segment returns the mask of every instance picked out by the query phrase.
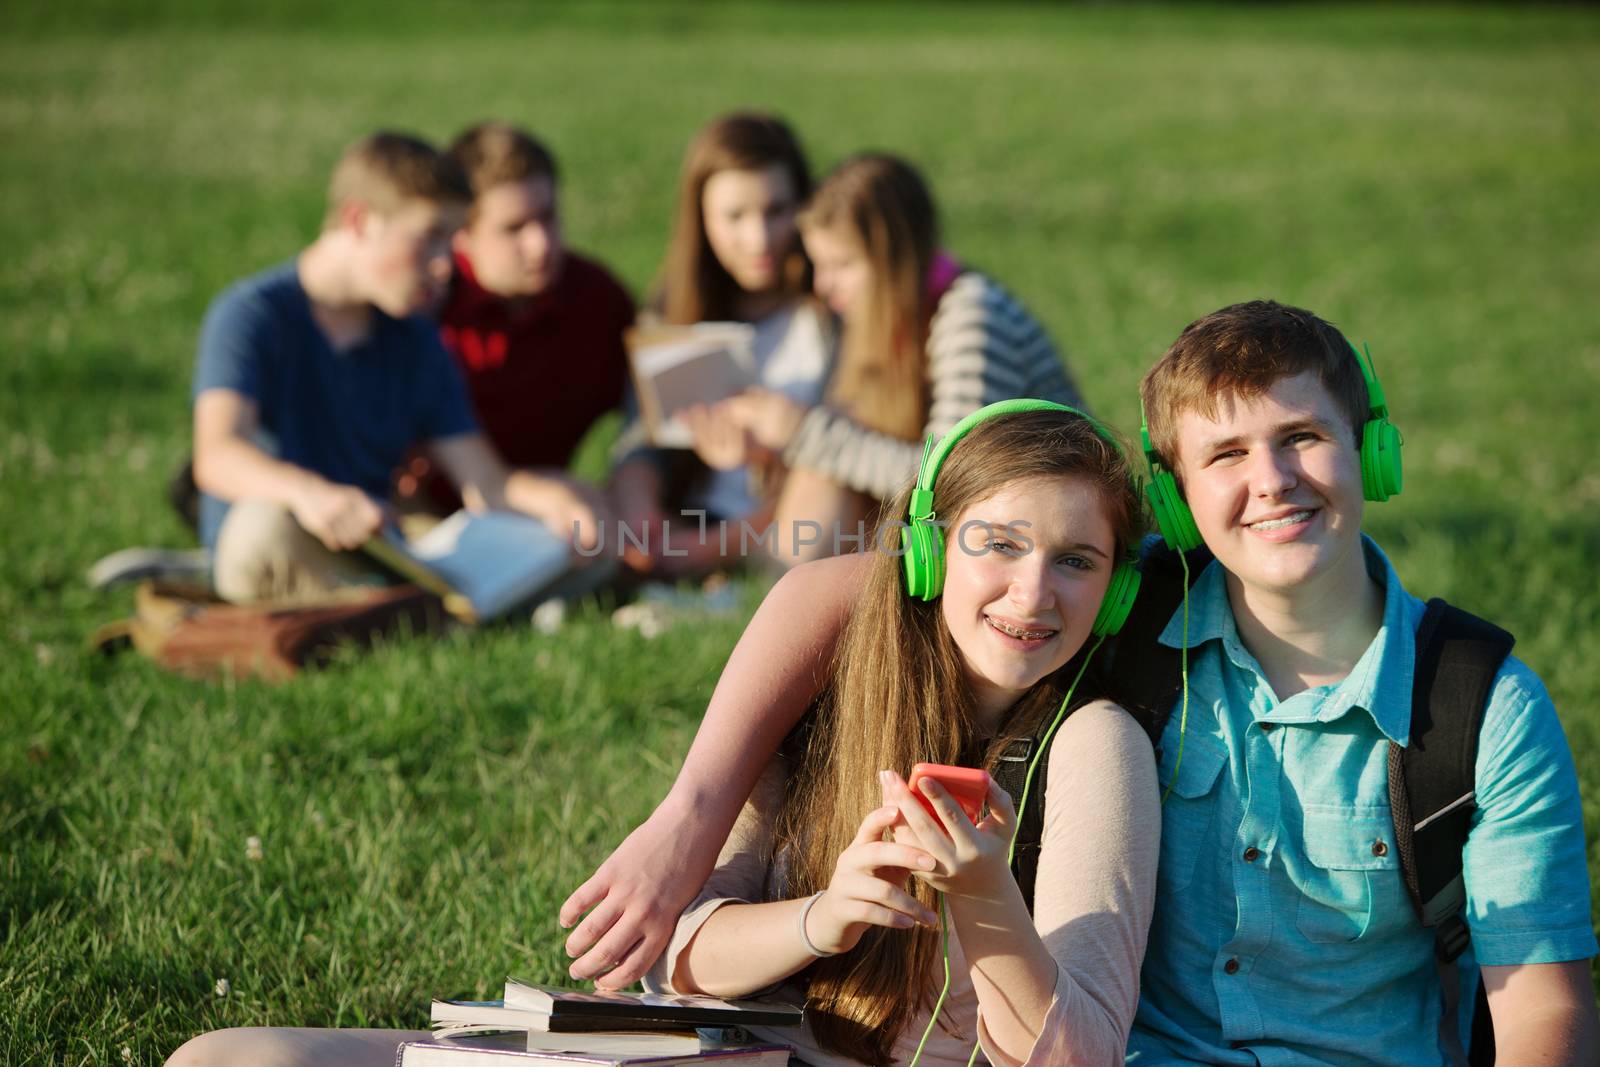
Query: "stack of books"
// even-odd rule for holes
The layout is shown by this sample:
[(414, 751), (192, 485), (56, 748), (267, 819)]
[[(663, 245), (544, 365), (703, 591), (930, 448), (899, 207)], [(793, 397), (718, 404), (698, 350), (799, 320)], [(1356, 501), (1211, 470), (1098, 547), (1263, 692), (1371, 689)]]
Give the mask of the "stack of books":
[(739, 1031), (746, 1026), (779, 1027), (799, 1026), (803, 1013), (798, 1006), (779, 1002), (722, 1000), (714, 997), (565, 989), (507, 978), (503, 1000), (483, 1002), (435, 1001), (432, 1006), (433, 1037), (400, 1046), (396, 1067), (528, 1067), (570, 1065), (674, 1067), (715, 1059), (720, 1067), (785, 1067), (790, 1053), (788, 1046), (750, 1043)]

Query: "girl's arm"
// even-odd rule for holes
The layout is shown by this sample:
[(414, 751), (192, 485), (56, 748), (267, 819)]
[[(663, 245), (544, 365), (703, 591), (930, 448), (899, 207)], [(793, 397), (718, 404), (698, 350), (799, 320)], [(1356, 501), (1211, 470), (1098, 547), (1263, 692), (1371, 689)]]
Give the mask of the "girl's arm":
[[(1029, 396), (1083, 408), (1083, 401), (1046, 332), (1017, 299), (983, 274), (967, 271), (942, 296), (932, 318), (926, 348), (929, 406), (923, 435), (941, 436), (972, 411), (999, 400)], [(910, 442), (863, 427), (844, 413), (820, 405), (807, 411), (785, 447), (784, 460), (789, 467), (813, 471), (840, 485), (887, 500), (917, 469), (923, 442)]]
[(567, 940), (567, 953), (577, 958), (568, 972), (578, 980), (594, 978), (604, 988), (622, 988), (639, 979), (661, 953), (679, 915), (705, 881), (743, 803), (766, 762), (824, 684), (836, 644), (864, 575), (865, 556), (819, 560), (786, 573), (766, 596), (729, 658), (687, 757), (666, 799), (561, 906), (560, 922), (567, 927), (589, 912)]
[(1009, 962), (1001, 955), (988, 958), (981, 933), (961, 934), (974, 959), (973, 978), (980, 999), (980, 1036), (993, 1063), (1084, 1064), (1121, 1063), (1138, 1000), (1139, 976), (1154, 904), (1161, 815), (1152, 745), (1134, 719), (1114, 704), (1098, 703), (1082, 707), (1062, 724), (1052, 745), (1032, 924), (1057, 967), (1052, 1000), (1042, 1021), (1022, 1020), (1009, 1010), (1004, 975)]
[(783, 451), (783, 463), (790, 468), (811, 471), (834, 483), (881, 500), (887, 500), (916, 474), (923, 446), (921, 441), (912, 442), (862, 426), (843, 413), (821, 405), (808, 410), (800, 421), (793, 439)]

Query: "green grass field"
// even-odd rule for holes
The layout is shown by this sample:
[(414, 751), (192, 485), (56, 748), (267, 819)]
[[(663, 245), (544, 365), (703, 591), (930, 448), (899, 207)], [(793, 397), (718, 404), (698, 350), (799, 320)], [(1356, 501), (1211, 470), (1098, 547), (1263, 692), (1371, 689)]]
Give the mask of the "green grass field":
[(0, 493), (6, 548), (0, 555), (0, 1062), (155, 1063), (197, 1031), (230, 1024), (421, 1025), (430, 996), (488, 995), (508, 970), (556, 980), (564, 971), (555, 907), (666, 788), (742, 619), (677, 628), (648, 641), (590, 612), (549, 638), (523, 626), (396, 645), (283, 686), (184, 682), (131, 657), (105, 662), (81, 651), (89, 629), (130, 609), (130, 593), (88, 591), (82, 573), (97, 556), (132, 543), (183, 543), (161, 489), (187, 447), (187, 390), (198, 320), (229, 280), (289, 257), (316, 232), (325, 175), (342, 144), (374, 125), (406, 126), (438, 139), (491, 114), (540, 130), (562, 158), (568, 235), (642, 291), (663, 248), (678, 154), (697, 125), (735, 104), (775, 108), (795, 121), (819, 170), (859, 147), (888, 147), (921, 161), (943, 205), (949, 246), (1004, 278), (1049, 324), (1096, 408), (1124, 428), (1134, 423), (1136, 378), (1187, 321), (1222, 304), (1263, 294), (1312, 307), (1370, 343), (1408, 447), (1406, 495), (1370, 512), (1370, 524), (1415, 592), (1444, 596), (1508, 625), (1562, 708), (1584, 782), (1593, 869), (1600, 818), (1600, 487), (1591, 435), (1600, 400), (1600, 17), (1585, 9), (967, 7), (585, 6), (347, 3), (330, 15), (304, 0), (255, 6), (242, 24), (217, 5), (153, 4), (137, 20), (104, 0), (67, 9), (12, 4), (0, 16)]

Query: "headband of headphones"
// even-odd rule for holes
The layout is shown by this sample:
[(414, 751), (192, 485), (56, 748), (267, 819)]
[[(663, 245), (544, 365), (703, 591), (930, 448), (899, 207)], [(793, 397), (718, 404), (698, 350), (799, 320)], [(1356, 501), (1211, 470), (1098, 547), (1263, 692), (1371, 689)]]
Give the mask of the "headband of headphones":
[[(955, 445), (978, 424), (999, 416), (1032, 411), (1058, 411), (1082, 417), (1096, 433), (1122, 453), (1122, 445), (1102, 423), (1074, 407), (1037, 399), (1010, 399), (991, 404), (966, 416), (936, 444), (929, 435), (908, 509), (907, 524), (902, 530), (903, 563), (909, 595), (929, 602), (942, 592), (945, 574), (944, 531), (938, 526), (933, 487), (940, 469)], [(1116, 633), (1131, 610), (1139, 584), (1139, 572), (1127, 561), (1118, 562), (1092, 629), (1096, 635)]]
[(962, 419), (936, 443), (931, 433), (926, 440), (923, 457), (908, 509), (909, 519), (928, 521), (934, 519), (933, 492), (935, 480), (950, 452), (973, 428), (990, 419), (1011, 414), (1038, 411), (1054, 411), (1078, 415), (1084, 419), (1103, 437), (1115, 445), (1115, 439), (1103, 425), (1078, 409), (1050, 401), (1027, 398), (1019, 398), (999, 401), (974, 411)]

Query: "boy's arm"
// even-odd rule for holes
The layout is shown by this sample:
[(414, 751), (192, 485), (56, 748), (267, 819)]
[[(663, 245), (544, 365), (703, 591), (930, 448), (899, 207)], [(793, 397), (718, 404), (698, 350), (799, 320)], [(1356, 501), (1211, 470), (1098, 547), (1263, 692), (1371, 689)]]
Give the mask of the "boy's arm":
[(702, 886), (740, 809), (772, 753), (823, 686), (836, 645), (868, 562), (865, 557), (845, 556), (803, 565), (785, 574), (768, 593), (729, 658), (683, 766), (666, 798), (562, 905), (559, 921), (569, 927), (587, 910), (588, 914), (567, 939), (572, 978), (591, 979), (606, 988), (622, 988), (642, 976), (666, 945), (678, 916)]
[(1501, 670), (1485, 712), (1475, 773), (1477, 809), (1463, 855), (1468, 901), (1467, 917), (1495, 1031), (1496, 1062), (1511, 1067), (1522, 1064), (1590, 1065), (1600, 1061), (1600, 1025), (1591, 984), (1589, 961), (1597, 949), (1591, 919), (1587, 851), (1581, 795), (1573, 758), (1558, 716), (1542, 681), (1513, 656)]
[(455, 486), (470, 509), (515, 510), (539, 519), (555, 533), (589, 550), (599, 544), (600, 524), (608, 519), (607, 510), (599, 493), (588, 489), (558, 470), (509, 469), (482, 433), (471, 432), (429, 441), (428, 449)]
[(378, 504), (357, 487), (333, 483), (314, 472), (270, 456), (253, 442), (259, 426), (258, 404), (245, 395), (230, 388), (206, 388), (196, 398), (194, 408), (194, 479), (198, 488), (220, 499), (235, 501), (247, 497), (269, 500), (287, 507), (302, 527), (334, 551), (357, 548), (380, 527), (384, 515)]
[(1588, 959), (1556, 963), (1482, 967), (1482, 975), (1494, 1028), (1496, 1063), (1512, 1067), (1527, 1064), (1584, 1067), (1600, 1061), (1600, 1018), (1597, 1013)]

